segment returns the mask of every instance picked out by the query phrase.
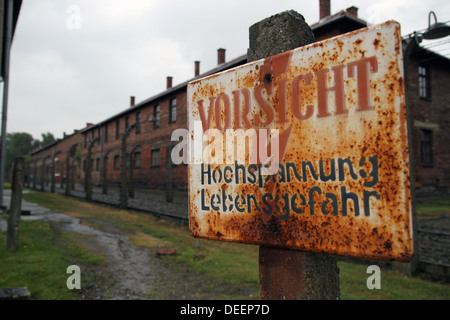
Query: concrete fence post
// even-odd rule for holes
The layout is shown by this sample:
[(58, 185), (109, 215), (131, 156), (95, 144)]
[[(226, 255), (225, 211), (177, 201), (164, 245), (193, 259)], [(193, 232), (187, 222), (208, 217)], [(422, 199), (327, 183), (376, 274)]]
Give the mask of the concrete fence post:
[(173, 190), (173, 167), (172, 169), (173, 164), (171, 156), (171, 152), (174, 145), (171, 141), (166, 146), (166, 169), (167, 181), (166, 192), (166, 202), (171, 203), (173, 202), (174, 193)]
[[(307, 252), (270, 248), (261, 246), (259, 252), (259, 263), (261, 298), (274, 300), (283, 299), (303, 299), (316, 300), (320, 299), (335, 300), (340, 298), (339, 279), (339, 271), (336, 257), (330, 254)], [(249, 48), (247, 54), (248, 62), (261, 59), (309, 44), (315, 41), (313, 33), (301, 14), (291, 10), (267, 18), (251, 26), (249, 30)]]
[(24, 159), (23, 157), (17, 157), (13, 163), (13, 168), (11, 186), (11, 197), (10, 202), (8, 222), (7, 229), (7, 236), (6, 247), (8, 251), (15, 251), (18, 249), (19, 241), (19, 231), (21, 212), (22, 193), (23, 181)]

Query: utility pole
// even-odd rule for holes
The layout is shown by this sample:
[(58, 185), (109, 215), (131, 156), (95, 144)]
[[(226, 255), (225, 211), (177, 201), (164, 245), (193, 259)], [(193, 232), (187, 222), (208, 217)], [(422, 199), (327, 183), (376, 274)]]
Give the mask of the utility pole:
[(3, 102), (2, 115), (1, 136), (0, 159), (0, 207), (5, 207), (3, 203), (3, 196), (4, 190), (3, 185), (4, 181), (4, 177), (6, 145), (6, 137), (7, 129), (6, 131), (8, 101), (9, 79), (10, 52), (12, 40), (13, 30), (13, 7), (14, 5), (13, 0), (6, 0), (7, 5), (6, 6), (5, 18), (6, 22), (4, 25), (5, 26), (4, 41), (4, 46), (3, 50), (4, 54), (3, 68), (4, 66), (3, 77)]

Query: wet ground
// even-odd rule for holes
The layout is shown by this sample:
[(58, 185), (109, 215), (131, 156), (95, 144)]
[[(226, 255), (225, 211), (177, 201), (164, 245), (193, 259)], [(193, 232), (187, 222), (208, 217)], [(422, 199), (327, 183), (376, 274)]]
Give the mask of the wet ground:
[[(22, 208), (25, 212), (29, 211), (30, 215), (22, 215), (22, 219), (26, 220), (39, 219), (50, 222), (62, 231), (73, 232), (77, 240), (92, 251), (101, 254), (105, 257), (105, 262), (98, 266), (80, 266), (83, 278), (87, 279), (88, 285), (83, 287), (80, 293), (80, 299), (193, 299), (222, 299), (224, 295), (231, 296), (235, 295), (251, 298), (258, 292), (258, 288), (232, 288), (214, 283), (197, 274), (192, 274), (179, 265), (163, 263), (157, 254), (156, 249), (138, 247), (131, 244), (125, 232), (111, 221), (84, 221), (91, 225), (101, 225), (101, 230), (85, 225), (82, 221), (23, 200)], [(439, 272), (447, 273), (450, 263), (450, 216), (419, 219), (419, 227), (420, 263), (439, 267)], [(134, 199), (130, 199), (130, 203), (136, 207), (146, 207), (152, 202), (151, 210), (163, 210), (167, 207), (172, 207), (170, 214), (179, 217), (179, 221), (187, 218), (187, 199), (182, 196), (175, 197), (174, 203), (169, 205), (165, 201), (164, 194), (155, 192), (152, 197), (145, 194), (140, 194)], [(94, 200), (117, 199), (112, 192), (108, 195), (102, 195), (98, 189), (94, 194)], [(4, 203), (9, 205), (9, 190), (5, 190)], [(6, 230), (6, 222), (0, 217), (0, 230)], [(79, 196), (83, 196), (82, 192), (78, 191)]]
[[(428, 218), (421, 218), (418, 220), (419, 252), (419, 258), (424, 268), (431, 271), (427, 266), (438, 266), (433, 271), (437, 271), (437, 276), (444, 275), (447, 281), (450, 276), (450, 215)], [(134, 198), (129, 198), (128, 202), (129, 208), (132, 208), (149, 212), (153, 214), (179, 222), (183, 223), (187, 223), (188, 213), (188, 200), (186, 192), (175, 192), (173, 203), (167, 203), (165, 197), (165, 191), (136, 189)], [(93, 200), (102, 203), (115, 204), (119, 204), (119, 192), (118, 188), (109, 188), (108, 194), (103, 194), (101, 188), (94, 187), (92, 196)], [(71, 195), (80, 198), (85, 198), (85, 193), (80, 186), (71, 191)], [(64, 193), (65, 189), (57, 187), (55, 191), (59, 193)]]
[[(86, 266), (80, 265), (82, 281), (86, 279), (87, 285), (82, 285), (80, 292), (80, 299), (116, 299), (120, 300), (157, 299), (171, 300), (190, 299), (220, 299), (227, 295), (235, 295), (252, 297), (257, 288), (232, 288), (215, 283), (197, 274), (190, 273), (179, 265), (164, 263), (158, 256), (156, 250), (132, 245), (122, 229), (110, 221), (95, 221), (96, 224), (101, 224), (101, 230), (85, 225), (80, 219), (70, 217), (64, 214), (58, 213), (23, 200), (21, 209), (25, 212), (29, 211), (31, 215), (22, 215), (22, 220), (43, 220), (51, 223), (62, 231), (73, 232), (76, 240), (93, 252), (104, 255), (104, 262), (97, 266)], [(6, 231), (7, 222), (0, 217), (0, 230)], [(9, 190), (5, 190), (4, 203), (9, 204)]]

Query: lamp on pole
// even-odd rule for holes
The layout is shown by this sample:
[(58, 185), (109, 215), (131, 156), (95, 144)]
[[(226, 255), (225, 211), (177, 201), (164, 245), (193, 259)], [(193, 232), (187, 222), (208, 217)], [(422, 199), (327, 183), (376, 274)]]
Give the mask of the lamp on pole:
[[(414, 250), (415, 253), (409, 265), (409, 271), (412, 275), (417, 272), (419, 260), (417, 228), (417, 219), (415, 201), (415, 187), (414, 158), (412, 152), (412, 117), (411, 113), (412, 109), (412, 101), (411, 96), (412, 90), (409, 89), (409, 79), (408, 67), (410, 63), (410, 57), (414, 51), (418, 48), (423, 39), (430, 40), (439, 39), (448, 36), (450, 33), (450, 28), (447, 24), (437, 22), (436, 14), (432, 10), (428, 17), (428, 30), (422, 33), (415, 31), (408, 38), (404, 40), (403, 53), (404, 72), (405, 82), (405, 100), (407, 117), (408, 143), (410, 147), (409, 149), (410, 167), (410, 179), (412, 199), (413, 228)], [(435, 19), (435, 23), (431, 26), (431, 16), (433, 15)]]
[[(436, 15), (433, 10), (429, 12), (428, 23), (428, 27), (427, 31), (423, 33), (422, 38), (428, 40), (439, 39), (447, 36), (450, 35), (450, 26), (444, 23), (441, 23), (437, 21)], [(435, 22), (432, 26), (431, 24), (431, 18), (432, 14), (434, 17)]]

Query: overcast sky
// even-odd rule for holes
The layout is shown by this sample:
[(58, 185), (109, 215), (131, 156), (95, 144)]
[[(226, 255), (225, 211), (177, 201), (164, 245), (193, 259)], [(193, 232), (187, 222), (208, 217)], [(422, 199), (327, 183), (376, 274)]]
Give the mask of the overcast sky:
[[(310, 25), (319, 20), (319, 0), (281, 0), (230, 0), (226, 1), (202, 0), (23, 0), (12, 48), (7, 132), (27, 132), (40, 139), (41, 133), (50, 132), (57, 138), (62, 138), (63, 132), (70, 133), (85, 126), (87, 122), (97, 123), (127, 108), (130, 102), (130, 96), (135, 96), (137, 103), (165, 90), (167, 76), (172, 76), (174, 86), (194, 77), (194, 61), (199, 59), (201, 73), (217, 66), (217, 48), (225, 48), (227, 61), (246, 53), (248, 45), (248, 28), (253, 24), (269, 16), (292, 9), (302, 14)], [(368, 0), (331, 0), (332, 14), (352, 6), (359, 7), (358, 16), (372, 24), (394, 19), (401, 23), (403, 35), (428, 28), (428, 13), (434, 10), (440, 23), (450, 21), (450, 0)], [(436, 40), (434, 49), (441, 50), (441, 54), (450, 56), (449, 48), (441, 44), (450, 41), (448, 37), (442, 40)]]

